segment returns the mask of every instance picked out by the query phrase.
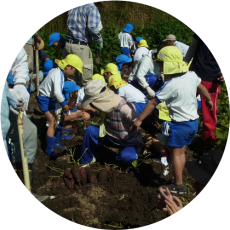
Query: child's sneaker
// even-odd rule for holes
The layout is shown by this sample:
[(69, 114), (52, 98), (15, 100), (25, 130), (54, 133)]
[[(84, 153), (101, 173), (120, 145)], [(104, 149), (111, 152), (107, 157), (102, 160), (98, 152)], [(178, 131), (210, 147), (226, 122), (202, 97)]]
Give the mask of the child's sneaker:
[(166, 185), (162, 186), (162, 187), (165, 192), (166, 188), (168, 188), (171, 193), (180, 194), (178, 195), (186, 194), (185, 186), (184, 185), (180, 186), (178, 186), (175, 184), (169, 184), (171, 185)]

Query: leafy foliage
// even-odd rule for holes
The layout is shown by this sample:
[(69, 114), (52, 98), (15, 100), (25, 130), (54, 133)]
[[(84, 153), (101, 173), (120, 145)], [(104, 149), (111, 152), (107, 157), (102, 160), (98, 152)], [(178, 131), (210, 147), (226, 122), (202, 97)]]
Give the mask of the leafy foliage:
[[(147, 40), (150, 49), (154, 49), (160, 44), (161, 44), (163, 39), (169, 34), (175, 34), (178, 40), (184, 43), (189, 45), (192, 41), (193, 31), (180, 21), (176, 19), (168, 21), (164, 20), (165, 21), (158, 21), (150, 25), (146, 25), (141, 27), (134, 27), (134, 31), (132, 32), (132, 36), (134, 40), (140, 36)], [(101, 32), (103, 39), (103, 48), (100, 54), (100, 64), (98, 65), (94, 64), (94, 73), (100, 73), (100, 70), (105, 67), (108, 63), (114, 63), (117, 56), (121, 54), (121, 51), (118, 38), (118, 33), (124, 28), (115, 29), (107, 28), (103, 28)], [(51, 59), (57, 58), (58, 59), (62, 59), (61, 51), (57, 50), (52, 47), (48, 47), (48, 40), (50, 33), (46, 30), (42, 30), (38, 33), (41, 36), (45, 43), (44, 51), (48, 54)], [(97, 50), (97, 46), (96, 43), (92, 43), (90, 47), (93, 54), (94, 62), (95, 64), (95, 58)], [(59, 31), (64, 38), (66, 38), (66, 31)]]
[(217, 118), (218, 116), (218, 122), (216, 130), (214, 133), (216, 136), (216, 142), (214, 146), (214, 149), (217, 149), (224, 150), (226, 145), (227, 140), (229, 131), (229, 122), (230, 116), (229, 103), (229, 99), (227, 90), (226, 85), (227, 84), (223, 83), (221, 85), (221, 92), (220, 96), (218, 100), (218, 113)]

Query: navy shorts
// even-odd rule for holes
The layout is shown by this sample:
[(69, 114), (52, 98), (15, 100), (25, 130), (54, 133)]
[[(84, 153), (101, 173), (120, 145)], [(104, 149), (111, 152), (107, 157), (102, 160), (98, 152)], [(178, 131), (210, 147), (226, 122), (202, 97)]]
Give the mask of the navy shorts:
[(56, 102), (57, 103), (56, 99), (50, 98), (43, 96), (39, 95), (37, 98), (37, 102), (39, 107), (41, 111), (42, 112), (44, 113), (48, 111), (55, 110), (56, 112), (57, 108)]
[(196, 134), (198, 130), (198, 119), (197, 119), (193, 121), (181, 122), (172, 122), (168, 123), (170, 127), (169, 130), (169, 136), (167, 141), (167, 145), (172, 147), (176, 147), (181, 148), (185, 145), (190, 145)]

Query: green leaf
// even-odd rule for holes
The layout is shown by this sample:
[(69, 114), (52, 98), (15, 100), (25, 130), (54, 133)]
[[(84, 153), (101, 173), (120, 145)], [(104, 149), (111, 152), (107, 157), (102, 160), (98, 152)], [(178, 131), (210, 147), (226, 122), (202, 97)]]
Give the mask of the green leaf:
[(230, 129), (230, 123), (227, 124), (223, 126), (226, 127), (228, 129)]

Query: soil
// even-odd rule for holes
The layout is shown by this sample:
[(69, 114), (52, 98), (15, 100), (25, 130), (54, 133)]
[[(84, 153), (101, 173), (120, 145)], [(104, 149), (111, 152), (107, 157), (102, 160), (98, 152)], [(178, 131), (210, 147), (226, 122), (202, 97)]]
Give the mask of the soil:
[[(149, 225), (165, 218), (169, 215), (157, 207), (157, 203), (158, 187), (168, 180), (173, 176), (170, 168), (170, 172), (166, 177), (162, 173), (162, 165), (154, 159), (158, 156), (153, 150), (147, 155), (139, 155), (138, 164), (136, 168), (132, 167), (129, 173), (125, 173), (115, 166), (115, 156), (119, 150), (111, 148), (99, 144), (96, 148), (95, 153), (96, 163), (91, 166), (96, 174), (99, 182), (93, 184), (89, 183), (83, 186), (82, 193), (74, 189), (71, 191), (66, 187), (63, 178), (63, 173), (66, 168), (70, 170), (72, 168), (73, 162), (80, 158), (80, 147), (79, 142), (82, 138), (84, 128), (81, 121), (77, 121), (73, 129), (75, 136), (71, 141), (59, 142), (66, 147), (66, 150), (59, 152), (60, 156), (56, 159), (50, 159), (44, 152), (46, 144), (46, 120), (44, 116), (40, 111), (37, 105), (35, 94), (31, 95), (30, 106), (35, 109), (31, 121), (37, 126), (38, 132), (38, 146), (37, 153), (33, 167), (33, 173), (32, 192), (39, 195), (58, 196), (54, 199), (47, 198), (42, 203), (51, 210), (61, 216), (71, 221), (84, 225), (97, 228), (105, 229), (126, 228), (134, 228)], [(184, 205), (188, 204), (195, 196), (192, 186), (193, 180), (185, 168), (183, 176), (187, 191), (187, 194), (181, 197)], [(112, 169), (104, 179), (99, 175), (101, 171), (105, 169), (109, 164)], [(186, 153), (186, 159), (193, 159), (193, 152), (187, 148)], [(98, 118), (93, 118), (92, 121), (98, 120)], [(149, 135), (143, 132), (144, 137)]]

